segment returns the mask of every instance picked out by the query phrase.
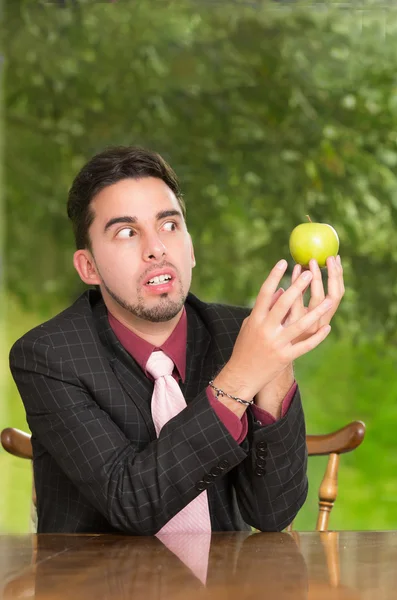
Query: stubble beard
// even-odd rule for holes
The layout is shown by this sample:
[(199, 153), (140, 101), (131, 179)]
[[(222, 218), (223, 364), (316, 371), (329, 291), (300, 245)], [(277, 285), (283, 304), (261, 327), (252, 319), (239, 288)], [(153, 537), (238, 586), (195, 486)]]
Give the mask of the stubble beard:
[(181, 310), (186, 300), (187, 294), (185, 293), (181, 282), (179, 283), (178, 300), (172, 300), (167, 292), (158, 296), (158, 302), (153, 307), (145, 306), (143, 295), (138, 288), (137, 301), (135, 304), (131, 304), (122, 298), (108, 287), (105, 281), (101, 277), (103, 287), (112, 299), (122, 308), (137, 318), (147, 321), (160, 323), (168, 321), (174, 318)]

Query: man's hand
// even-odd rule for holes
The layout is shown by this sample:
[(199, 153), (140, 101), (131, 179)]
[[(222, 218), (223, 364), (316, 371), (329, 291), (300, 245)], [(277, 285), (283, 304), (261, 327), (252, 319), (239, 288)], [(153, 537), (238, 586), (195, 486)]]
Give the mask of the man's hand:
[[(261, 288), (250, 316), (245, 319), (235, 343), (231, 358), (216, 378), (215, 385), (227, 392), (236, 396), (247, 399), (253, 398), (262, 388), (268, 384), (298, 357), (310, 351), (323, 341), (330, 331), (330, 326), (327, 324), (315, 327), (332, 307), (333, 303), (332, 298), (325, 298), (313, 308), (290, 323), (286, 321), (294, 306), (296, 307), (313, 276), (311, 270), (300, 274), (285, 292), (276, 292), (287, 267), (287, 261), (282, 260), (274, 267)], [(314, 327), (316, 332), (305, 334), (308, 330), (312, 331)], [(274, 301), (276, 293), (280, 293), (279, 297)], [(306, 339), (301, 339), (304, 333)]]
[[(293, 365), (291, 364), (271, 382), (259, 391), (255, 398), (255, 403), (260, 407), (266, 410), (277, 418), (281, 415), (281, 406), (284, 398), (294, 381), (293, 370)], [(297, 341), (303, 341), (318, 330), (321, 326), (328, 325), (336, 311), (344, 294), (343, 270), (339, 255), (336, 260), (332, 257), (327, 259), (328, 275), (328, 294), (333, 300), (332, 309), (325, 313), (321, 319), (299, 337)], [(320, 269), (316, 261), (312, 260), (310, 264), (310, 270), (313, 276), (310, 284), (311, 292), (311, 298), (308, 307), (304, 307), (303, 294), (295, 302), (285, 320), (284, 325), (293, 323), (320, 304), (325, 299), (325, 294)], [(295, 265), (290, 283), (294, 283), (302, 272), (302, 266)], [(274, 297), (275, 301), (282, 294), (284, 290), (278, 290)]]
[[(341, 262), (340, 255), (336, 259), (332, 257), (327, 258), (328, 278), (328, 296), (332, 301), (332, 309), (326, 313), (308, 329), (300, 335), (296, 341), (303, 341), (307, 339), (322, 327), (329, 324), (341, 301), (345, 291), (343, 276), (343, 268)], [(308, 306), (305, 308), (303, 298), (304, 292), (298, 297), (292, 306), (285, 320), (284, 325), (291, 325), (313, 310), (323, 302), (325, 295), (322, 279), (321, 271), (316, 261), (313, 258), (310, 262), (310, 271), (312, 274), (312, 279), (310, 284), (311, 296)], [(296, 282), (302, 272), (302, 267), (299, 265), (295, 265), (291, 279), (291, 283)]]

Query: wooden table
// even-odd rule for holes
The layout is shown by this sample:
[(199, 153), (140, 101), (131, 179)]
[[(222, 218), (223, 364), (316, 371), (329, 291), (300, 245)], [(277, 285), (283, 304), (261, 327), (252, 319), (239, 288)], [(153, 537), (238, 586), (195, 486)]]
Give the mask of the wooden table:
[(142, 600), (193, 600), (197, 599), (246, 600), (262, 599), (271, 600), (357, 600), (393, 600), (397, 598), (397, 532), (344, 532), (323, 533), (218, 533), (211, 536), (201, 535), (170, 536), (161, 541), (155, 537), (139, 537), (100, 535), (0, 535), (0, 599), (5, 600), (20, 598), (91, 600), (127, 599)]

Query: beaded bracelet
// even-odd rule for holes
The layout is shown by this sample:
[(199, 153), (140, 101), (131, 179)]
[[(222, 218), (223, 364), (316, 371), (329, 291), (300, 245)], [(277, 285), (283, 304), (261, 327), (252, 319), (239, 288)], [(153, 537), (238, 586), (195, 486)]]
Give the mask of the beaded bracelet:
[(219, 396), (225, 396), (234, 400), (246, 406), (251, 406), (254, 402), (254, 400), (248, 401), (250, 400), (244, 400), (229, 394), (218, 388), (213, 384), (213, 380), (212, 379), (209, 383), (210, 387), (216, 391), (216, 397), (219, 398)]

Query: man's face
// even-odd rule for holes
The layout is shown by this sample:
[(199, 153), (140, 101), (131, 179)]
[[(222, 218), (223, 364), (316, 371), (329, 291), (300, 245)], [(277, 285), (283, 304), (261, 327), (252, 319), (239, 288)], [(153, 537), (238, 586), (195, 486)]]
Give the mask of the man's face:
[[(138, 180), (126, 179), (105, 188), (93, 200), (91, 206), (95, 216), (89, 231), (93, 255), (88, 250), (77, 251), (91, 257), (95, 272), (86, 283), (99, 284), (106, 303), (110, 310), (115, 307), (116, 314), (120, 312), (120, 307), (130, 315), (152, 322), (169, 321), (181, 311), (191, 284), (192, 268), (195, 264), (192, 242), (182, 215), (181, 209), (173, 192), (161, 179), (151, 177)], [(156, 276), (161, 278), (148, 283)]]

